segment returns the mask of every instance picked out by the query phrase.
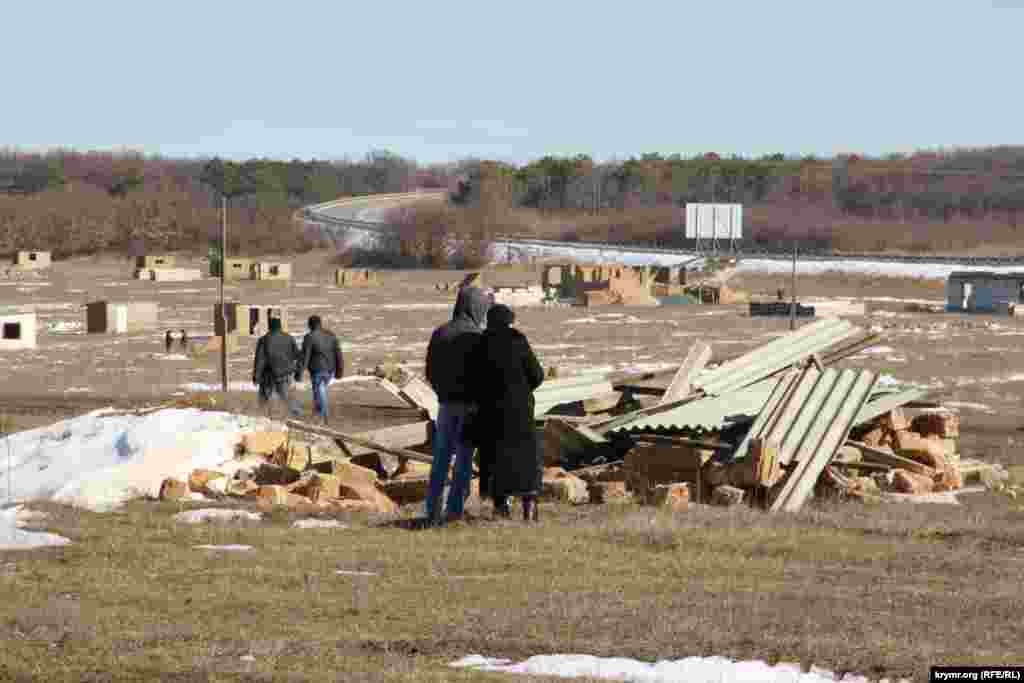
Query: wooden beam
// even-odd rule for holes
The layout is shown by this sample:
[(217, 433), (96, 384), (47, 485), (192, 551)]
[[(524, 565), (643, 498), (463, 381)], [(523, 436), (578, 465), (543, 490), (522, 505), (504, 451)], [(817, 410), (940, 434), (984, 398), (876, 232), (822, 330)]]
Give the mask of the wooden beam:
[(333, 438), (365, 447), (377, 452), (381, 452), (418, 462), (430, 464), (432, 460), (431, 456), (403, 448), (392, 447), (353, 435), (343, 433), (325, 427), (312, 425), (295, 420), (287, 420), (286, 423), (290, 428), (300, 431)]
[(695, 377), (708, 363), (712, 354), (711, 346), (705, 342), (697, 340), (691, 347), (684, 361), (680, 366), (671, 383), (659, 401), (659, 405), (670, 403), (689, 395), (692, 391), (692, 382)]
[(728, 442), (705, 440), (663, 435), (633, 435), (634, 440), (651, 442), (683, 445), (707, 449), (731, 449), (735, 448), (734, 444)]
[(910, 459), (869, 446), (863, 443), (851, 440), (847, 440), (845, 444), (854, 446), (860, 450), (865, 460), (880, 463), (886, 465), (891, 468), (896, 468), (905, 469), (912, 472), (925, 475), (931, 477), (936, 473), (935, 469), (922, 464)]

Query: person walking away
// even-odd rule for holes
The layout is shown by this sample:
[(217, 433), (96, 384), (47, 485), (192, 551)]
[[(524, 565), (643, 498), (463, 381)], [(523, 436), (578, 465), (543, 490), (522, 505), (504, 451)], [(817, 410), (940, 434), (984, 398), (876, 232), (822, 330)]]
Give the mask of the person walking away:
[(282, 331), (282, 324), (280, 318), (271, 318), (269, 322), (269, 332), (260, 338), (257, 344), (254, 363), (253, 381), (259, 388), (259, 402), (266, 407), (269, 415), (269, 401), (275, 394), (286, 404), (291, 415), (296, 418), (302, 414), (301, 405), (291, 397), (291, 381), (299, 359), (299, 348), (294, 338)]
[(167, 354), (170, 354), (173, 342), (173, 336), (171, 331), (167, 329), (165, 336), (165, 350)]
[(186, 333), (183, 328), (180, 332), (180, 346), (182, 353), (188, 353), (188, 338)]
[(315, 411), (326, 425), (328, 421), (328, 388), (332, 379), (341, 379), (344, 371), (343, 357), (337, 337), (329, 330), (323, 330), (321, 316), (313, 315), (308, 320), (308, 331), (303, 340), (300, 362), (295, 374), (295, 381), (300, 381), (304, 371), (309, 371)]
[(479, 343), (489, 304), (484, 292), (478, 286), (459, 289), (451, 320), (434, 330), (429, 342), (426, 357), (426, 377), (438, 397), (439, 407), (434, 426), (429, 492), (426, 502), (426, 513), (429, 523), (439, 523), (441, 519), (441, 501), (451, 462), (453, 451), (455, 455), (454, 476), (447, 499), (445, 517), (451, 519), (462, 517), (472, 474), (472, 462), (473, 448), (462, 439), (462, 430), (466, 417), (474, 407), (471, 402), (468, 369), (469, 362), (476, 347)]
[(480, 407), (474, 432), (480, 436), (481, 478), (487, 470), (490, 480), (486, 485), (494, 501), (496, 514), (510, 516), (508, 498), (513, 496), (522, 498), (523, 518), (527, 521), (536, 521), (538, 517), (537, 501), (542, 485), (543, 461), (534, 425), (535, 402), (533, 392), (543, 383), (544, 373), (526, 337), (513, 327), (514, 313), (508, 306), (499, 304), (490, 308), (487, 317), (487, 328), (470, 364), (474, 385), (473, 396)]

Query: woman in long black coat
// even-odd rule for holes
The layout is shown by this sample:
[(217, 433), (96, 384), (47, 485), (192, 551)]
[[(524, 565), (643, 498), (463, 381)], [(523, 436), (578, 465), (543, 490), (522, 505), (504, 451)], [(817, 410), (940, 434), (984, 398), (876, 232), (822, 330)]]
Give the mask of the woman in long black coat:
[(515, 316), (509, 307), (500, 304), (490, 307), (487, 316), (487, 328), (471, 362), (476, 399), (480, 411), (474, 430), (480, 454), (482, 492), (493, 497), (497, 513), (509, 515), (508, 496), (522, 497), (524, 520), (537, 520), (536, 500), (541, 490), (543, 463), (534, 423), (534, 390), (543, 383), (544, 373), (525, 336), (511, 326)]

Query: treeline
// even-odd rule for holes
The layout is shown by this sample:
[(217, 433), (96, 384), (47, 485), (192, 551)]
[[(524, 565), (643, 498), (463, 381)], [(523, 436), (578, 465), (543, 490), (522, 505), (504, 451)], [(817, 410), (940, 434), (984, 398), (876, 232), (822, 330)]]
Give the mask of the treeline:
[(221, 195), (229, 198), (229, 248), (237, 254), (299, 251), (311, 248), (317, 241), (293, 215), (298, 207), (351, 195), (405, 191), (417, 187), (447, 188), (450, 171), (442, 167), (424, 168), (409, 160), (386, 152), (374, 152), (357, 161), (319, 161), (254, 159), (239, 163), (218, 160), (186, 160), (144, 156), (139, 154), (60, 151), (43, 154), (0, 151), (0, 253), (23, 249), (51, 249), (58, 257), (104, 250), (139, 251), (192, 249), (205, 252), (209, 240), (219, 234)]
[[(819, 248), (866, 249), (926, 249), (932, 241), (951, 249), (977, 247), (985, 239), (1014, 240), (1018, 221), (1024, 213), (1024, 147), (1000, 147), (872, 158), (850, 155), (830, 159), (794, 158), (779, 153), (756, 159), (726, 158), (710, 153), (688, 158), (650, 154), (616, 162), (595, 163), (590, 157), (546, 157), (522, 166), (486, 161), (475, 162), (468, 168), (452, 198), (463, 206), (503, 207), (502, 231), (535, 233), (557, 238), (655, 242), (666, 245), (683, 244), (683, 208), (687, 202), (740, 202), (746, 207), (746, 242), (771, 247), (797, 238)], [(516, 209), (533, 209), (538, 214), (526, 219)], [(860, 230), (857, 226), (880, 225), (904, 227)], [(919, 226), (932, 226), (931, 235)]]

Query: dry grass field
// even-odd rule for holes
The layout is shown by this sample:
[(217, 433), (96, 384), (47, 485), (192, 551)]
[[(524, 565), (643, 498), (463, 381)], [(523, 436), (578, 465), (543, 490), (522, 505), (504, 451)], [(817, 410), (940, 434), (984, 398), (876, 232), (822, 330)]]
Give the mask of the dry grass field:
[[(401, 681), (530, 680), (448, 669), (447, 664), (470, 653), (517, 659), (540, 653), (576, 653), (658, 659), (700, 655), (796, 662), (871, 676), (922, 680), (931, 664), (1018, 663), (1023, 660), (1024, 511), (1020, 503), (993, 492), (963, 496), (961, 506), (817, 504), (793, 515), (698, 507), (685, 515), (663, 516), (632, 505), (543, 506), (539, 526), (494, 520), (486, 506), (471, 503), (472, 518), (444, 529), (416, 530), (417, 508), (404, 508), (396, 518), (345, 517), (346, 529), (294, 529), (292, 513), (271, 513), (262, 522), (185, 526), (171, 520), (179, 505), (139, 501), (116, 513), (96, 514), (44, 503), (32, 506), (51, 515), (38, 525), (74, 541), (65, 547), (0, 553), (0, 680), (95, 681)], [(189, 391), (188, 384), (220, 384), (216, 359), (164, 355), (163, 331), (186, 328), (192, 336), (211, 333), (217, 282), (156, 283), (132, 281), (130, 264), (105, 258), (58, 262), (40, 285), (0, 284), (0, 302), (37, 305), (43, 323), (38, 350), (5, 355), (0, 410), (24, 430), (108, 405), (149, 405)], [(941, 289), (930, 283), (829, 274), (800, 280), (820, 296), (870, 298), (868, 315), (852, 321), (885, 335), (879, 347), (844, 362), (933, 387), (933, 396), (962, 412), (961, 454), (1002, 463), (1023, 480), (1024, 323), (1012, 318), (908, 313), (900, 299), (941, 299)], [(678, 306), (650, 308), (520, 308), (517, 320), (544, 364), (568, 370), (642, 368), (679, 362), (695, 339), (711, 342), (716, 360), (735, 356), (788, 330), (788, 320), (750, 319), (743, 307)], [(351, 375), (392, 359), (420, 371), (429, 331), (449, 317), (451, 301), (433, 285), (462, 278), (459, 271), (388, 272), (379, 290), (335, 289), (325, 253), (312, 253), (295, 260), (296, 281), (287, 286), (232, 285), (228, 298), (287, 306), (291, 331), (301, 333), (306, 316), (319, 312), (344, 343)], [(159, 300), (160, 328), (124, 337), (45, 332), (47, 323), (85, 321), (79, 304), (99, 298)], [(338, 428), (353, 431), (409, 421), (412, 415), (389, 395), (354, 382), (332, 386)], [(254, 339), (230, 356), (232, 381), (249, 382)], [(484, 274), (493, 285), (533, 280), (526, 268), (498, 268)], [(257, 413), (254, 392), (240, 386), (227, 397), (227, 409)], [(732, 281), (755, 292), (774, 292), (773, 277), (749, 275)], [(205, 552), (195, 544), (253, 545), (250, 552)]]

